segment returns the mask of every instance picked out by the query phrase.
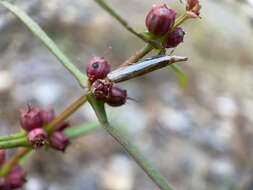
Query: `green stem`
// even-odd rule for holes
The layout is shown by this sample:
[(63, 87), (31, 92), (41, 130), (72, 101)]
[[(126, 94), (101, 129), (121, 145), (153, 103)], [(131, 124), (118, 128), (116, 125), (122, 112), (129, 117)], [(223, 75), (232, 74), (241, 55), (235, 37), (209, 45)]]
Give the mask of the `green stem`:
[(76, 100), (69, 106), (57, 117), (47, 126), (45, 128), (46, 130), (49, 134), (50, 135), (59, 125), (60, 124), (76, 111), (85, 103), (86, 103), (87, 99), (87, 95), (84, 95), (82, 96)]
[(92, 132), (100, 127), (99, 124), (95, 123), (90, 123), (88, 124), (84, 124), (74, 127), (69, 128), (64, 131), (64, 134), (71, 139), (74, 139), (88, 134)]
[(0, 138), (0, 142), (3, 141), (7, 141), (16, 139), (20, 138), (25, 137), (26, 133), (25, 131), (20, 131), (22, 132), (18, 132), (18, 133), (5, 136), (1, 136)]
[(8, 175), (11, 170), (13, 167), (13, 166), (17, 165), (17, 163), (29, 153), (31, 149), (29, 148), (20, 148), (13, 157), (4, 164), (0, 171), (0, 176), (4, 176)]
[(121, 66), (122, 67), (130, 65), (136, 63), (142, 58), (154, 49), (153, 48), (150, 44), (145, 45), (142, 49), (141, 49), (138, 51), (124, 62)]
[(147, 160), (137, 147), (127, 138), (125, 134), (121, 134), (123, 133), (117, 128), (111, 126), (108, 122), (104, 106), (104, 103), (96, 101), (94, 97), (91, 94), (88, 98), (89, 103), (90, 103), (94, 110), (102, 127), (119, 143), (121, 144), (128, 153), (145, 172), (158, 187), (162, 190), (172, 190), (172, 188), (166, 180), (159, 172), (151, 163), (149, 160)]
[(134, 28), (130, 26), (127, 21), (123, 18), (112, 8), (107, 4), (105, 0), (95, 0), (96, 4), (97, 3), (113, 17), (125, 28), (130, 32), (145, 42), (148, 43), (155, 48), (160, 48), (161, 45), (155, 41), (149, 39), (140, 33), (139, 33), (133, 29)]
[(7, 149), (20, 147), (24, 146), (22, 147), (28, 147), (29, 145), (28, 141), (27, 143), (27, 138), (25, 137), (20, 138), (11, 140), (1, 141), (0, 144), (0, 149)]
[(51, 51), (62, 64), (76, 79), (79, 83), (81, 87), (84, 87), (87, 80), (86, 76), (73, 64), (71, 62), (65, 55), (57, 46), (49, 36), (43, 31), (39, 25), (35, 22), (22, 10), (16, 6), (11, 4), (11, 3), (4, 1), (0, 1), (1, 4), (16, 16), (20, 21), (24, 23), (27, 28), (39, 39), (40, 39), (43, 44)]

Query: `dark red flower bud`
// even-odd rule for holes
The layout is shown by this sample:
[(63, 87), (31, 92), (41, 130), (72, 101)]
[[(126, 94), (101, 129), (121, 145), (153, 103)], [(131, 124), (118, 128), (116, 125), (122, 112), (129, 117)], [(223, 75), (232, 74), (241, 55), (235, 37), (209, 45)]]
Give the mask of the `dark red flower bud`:
[(67, 139), (69, 138), (65, 136), (62, 132), (57, 131), (55, 132), (54, 132), (50, 138), (50, 144), (54, 149), (64, 152), (67, 147), (70, 143), (69, 139)]
[(42, 110), (41, 112), (41, 116), (43, 123), (43, 125), (49, 124), (55, 117), (55, 113), (53, 109), (48, 109), (50, 110)]
[(64, 131), (65, 129), (70, 127), (71, 126), (69, 122), (64, 122), (58, 126), (56, 130), (57, 131)]
[(28, 134), (28, 140), (30, 144), (31, 144), (34, 149), (38, 149), (40, 148), (48, 142), (48, 136), (46, 132), (43, 128), (38, 128), (31, 130)]
[(102, 80), (96, 80), (93, 84), (91, 90), (92, 88), (92, 92), (97, 100), (106, 101), (106, 99), (110, 96), (112, 87), (112, 83), (108, 81)]
[(15, 166), (7, 177), (6, 176), (5, 182), (5, 186), (8, 187), (8, 185), (11, 189), (20, 188), (23, 186), (26, 181), (26, 173), (21, 167), (17, 165), (18, 166)]
[(90, 81), (93, 82), (98, 79), (102, 79), (106, 77), (109, 72), (110, 72), (111, 68), (107, 61), (102, 57), (93, 57), (88, 64), (87, 68), (86, 69), (87, 75)]
[(185, 33), (182, 28), (179, 27), (177, 28), (173, 31), (171, 33), (168, 37), (166, 41), (166, 43), (165, 47), (168, 48), (173, 48), (177, 46), (182, 42), (183, 42), (184, 37)]
[(21, 127), (25, 130), (29, 132), (30, 131), (36, 128), (38, 128), (42, 127), (43, 123), (43, 121), (41, 117), (41, 111), (40, 109), (36, 107), (32, 107), (28, 106), (28, 109), (21, 109), (20, 112), (20, 121)]
[(191, 18), (198, 18), (200, 14), (201, 4), (200, 6), (199, 0), (187, 0), (186, 8), (187, 12), (187, 15)]
[(0, 150), (0, 166), (2, 166), (5, 162), (5, 156), (6, 158), (5, 150)]
[(127, 91), (113, 86), (110, 93), (110, 97), (108, 99), (107, 97), (106, 103), (111, 106), (116, 107), (124, 105), (126, 103), (127, 95)]
[(159, 36), (159, 35), (163, 35), (167, 33), (170, 30), (174, 23), (176, 18), (176, 11), (167, 7), (166, 4), (161, 4), (163, 5), (153, 5), (152, 9), (151, 9), (146, 17), (146, 26), (149, 32)]

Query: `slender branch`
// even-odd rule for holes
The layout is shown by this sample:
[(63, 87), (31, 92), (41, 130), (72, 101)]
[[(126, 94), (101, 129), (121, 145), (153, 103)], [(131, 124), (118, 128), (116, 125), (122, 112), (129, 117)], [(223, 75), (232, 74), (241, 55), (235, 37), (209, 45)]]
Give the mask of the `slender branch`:
[(162, 46), (159, 43), (154, 40), (152, 40), (134, 30), (134, 28), (129, 25), (127, 21), (123, 18), (111, 7), (107, 4), (105, 0), (93, 0), (98, 4), (105, 10), (121, 24), (127, 30), (145, 42), (148, 43), (155, 48), (159, 48)]
[(145, 157), (135, 145), (127, 138), (125, 134), (121, 134), (123, 133), (118, 129), (114, 127), (110, 126), (108, 122), (103, 102), (99, 102), (91, 95), (87, 97), (90, 104), (91, 104), (96, 114), (101, 125), (117, 142), (121, 144), (128, 153), (144, 171), (158, 187), (162, 190), (172, 190), (172, 188), (166, 180), (159, 172), (151, 163), (150, 161), (145, 158)]
[(88, 124), (84, 124), (74, 127), (69, 128), (64, 131), (64, 134), (71, 139), (75, 139), (77, 138), (88, 134), (99, 128), (101, 126), (97, 123), (90, 123)]
[(31, 149), (29, 148), (20, 148), (13, 157), (4, 164), (5, 165), (1, 168), (0, 172), (0, 176), (4, 176), (8, 175), (8, 174), (11, 170), (13, 167), (13, 166), (17, 165), (17, 164), (19, 161), (21, 159), (29, 153)]
[(123, 63), (121, 66), (122, 67), (126, 66), (131, 65), (137, 62), (147, 54), (152, 51), (153, 47), (150, 45), (148, 44), (146, 45), (141, 49), (138, 51)]
[(87, 80), (86, 76), (73, 64), (57, 46), (49, 36), (43, 31), (39, 25), (35, 22), (22, 10), (16, 6), (11, 4), (11, 3), (4, 1), (0, 1), (1, 4), (16, 16), (19, 20), (25, 24), (25, 25), (37, 38), (41, 40), (41, 41), (62, 64), (76, 79), (83, 88)]
[(0, 142), (3, 141), (7, 141), (16, 139), (24, 137), (26, 133), (25, 131), (23, 131), (13, 134), (5, 136), (0, 136)]
[(20, 147), (24, 146), (22, 147), (29, 147), (29, 142), (28, 144), (27, 139), (26, 137), (22, 137), (20, 138), (11, 140), (1, 141), (0, 144), (0, 149), (7, 149)]
[(85, 95), (83, 96), (82, 96), (76, 100), (68, 107), (57, 117), (47, 126), (45, 128), (48, 133), (51, 134), (59, 125), (60, 124), (67, 118), (81, 107), (87, 100), (87, 96)]

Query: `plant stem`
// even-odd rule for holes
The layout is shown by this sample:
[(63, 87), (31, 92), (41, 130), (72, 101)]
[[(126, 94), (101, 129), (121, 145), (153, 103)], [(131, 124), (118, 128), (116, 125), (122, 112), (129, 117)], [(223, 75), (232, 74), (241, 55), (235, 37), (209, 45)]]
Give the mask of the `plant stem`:
[(86, 135), (92, 132), (100, 127), (98, 123), (91, 123), (87, 124), (84, 124), (74, 127), (69, 128), (64, 131), (64, 133), (68, 138), (73, 139), (80, 137), (84, 135)]
[(82, 96), (76, 100), (68, 107), (57, 117), (47, 126), (45, 128), (46, 130), (49, 134), (50, 135), (59, 125), (60, 124), (67, 118), (82, 106), (87, 100), (87, 95), (83, 95), (85, 96)]
[(155, 48), (159, 48), (160, 46), (160, 44), (155, 41), (149, 39), (140, 33), (134, 30), (134, 28), (129, 25), (127, 21), (123, 18), (112, 8), (107, 4), (105, 0), (96, 0), (94, 1), (98, 4), (105, 10), (113, 17), (125, 28), (130, 32), (145, 42), (148, 43)]
[(16, 6), (11, 4), (11, 3), (4, 1), (0, 1), (1, 4), (16, 16), (20, 21), (24, 23), (27, 28), (39, 39), (40, 39), (43, 44), (50, 50), (52, 54), (56, 56), (56, 57), (69, 72), (76, 78), (82, 88), (84, 86), (87, 80), (86, 76), (73, 64), (57, 46), (49, 36), (43, 31), (39, 25), (35, 22), (22, 10)]
[(153, 47), (149, 44), (146, 45), (141, 49), (138, 51), (128, 59), (120, 66), (122, 67), (127, 66), (133, 64), (137, 62), (147, 54), (151, 51), (152, 51)]
[(0, 136), (0, 142), (3, 141), (7, 141), (16, 139), (20, 138), (25, 137), (26, 132), (24, 131), (20, 131), (22, 132), (18, 132), (18, 133), (5, 136)]
[(162, 190), (172, 190), (172, 188), (166, 180), (159, 172), (151, 163), (150, 161), (145, 158), (145, 157), (135, 145), (127, 138), (125, 134), (121, 134), (123, 133), (118, 129), (114, 127), (110, 126), (108, 122), (103, 102), (98, 102), (91, 94), (89, 97), (88, 95), (88, 100), (95, 112), (101, 125), (117, 142), (121, 144), (128, 153), (136, 162), (145, 172), (158, 187)]
[(11, 170), (19, 161), (21, 159), (27, 154), (29, 153), (31, 149), (29, 148), (20, 148), (16, 153), (9, 161), (5, 163), (3, 167), (1, 168), (0, 172), (0, 176), (4, 176), (8, 175)]
[(28, 147), (29, 145), (28, 141), (27, 143), (27, 138), (25, 137), (21, 137), (21, 138), (9, 140), (1, 141), (0, 144), (0, 149), (7, 149), (21, 147), (21, 146)]

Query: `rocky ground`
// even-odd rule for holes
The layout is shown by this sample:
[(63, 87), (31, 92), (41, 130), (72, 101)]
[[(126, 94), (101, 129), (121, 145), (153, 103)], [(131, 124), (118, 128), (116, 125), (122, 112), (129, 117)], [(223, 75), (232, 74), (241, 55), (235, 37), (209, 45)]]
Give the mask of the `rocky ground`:
[[(154, 163), (177, 190), (233, 190), (253, 190), (253, 184), (253, 90), (253, 54), (252, 1), (207, 0), (202, 2), (202, 19), (196, 22), (190, 21), (184, 26), (187, 33), (184, 44), (176, 49), (175, 54), (189, 57), (189, 62), (180, 65), (189, 78), (189, 86), (185, 89), (180, 88), (174, 73), (168, 68), (122, 84), (137, 102), (129, 101), (123, 108), (108, 108), (112, 122), (125, 128), (133, 140)], [(44, 107), (54, 107), (58, 113), (83, 92), (72, 78), (42, 44), (18, 21), (4, 9), (0, 9), (0, 134), (5, 135), (19, 130), (18, 117), (18, 110), (29, 102)], [(25, 189), (30, 190), (134, 190), (146, 190), (157, 189), (142, 171), (110, 137), (101, 129), (94, 133), (74, 141), (65, 154), (49, 151), (39, 151), (27, 164), (29, 179)], [(13, 1), (28, 12), (56, 42), (78, 67), (84, 71), (85, 65), (93, 55), (105, 55), (115, 67), (126, 59), (144, 44), (130, 34), (91, 0), (47, 0)], [(120, 1), (112, 0), (109, 2), (139, 30), (144, 29), (145, 14), (151, 5), (160, 1), (149, 0), (141, 1)], [(94, 112), (87, 105), (69, 119), (74, 124), (95, 120)], [(179, 10), (183, 7), (178, 1), (166, 1)]]

